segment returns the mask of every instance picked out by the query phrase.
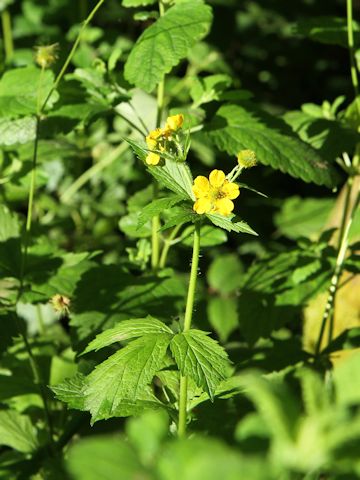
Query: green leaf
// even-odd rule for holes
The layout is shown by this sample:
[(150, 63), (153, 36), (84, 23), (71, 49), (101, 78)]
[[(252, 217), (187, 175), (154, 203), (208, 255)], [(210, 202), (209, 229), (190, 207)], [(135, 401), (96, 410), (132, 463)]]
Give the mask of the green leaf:
[(20, 233), (20, 229), (18, 221), (16, 215), (11, 212), (3, 203), (0, 207), (0, 240), (1, 242), (5, 241), (9, 239), (18, 237)]
[(123, 439), (116, 436), (98, 436), (82, 439), (78, 442), (74, 442), (66, 456), (66, 465), (72, 479), (77, 480), (96, 480), (133, 479), (140, 478), (146, 480), (148, 477), (147, 473), (141, 465), (136, 453), (130, 444)]
[[(216, 228), (210, 225), (203, 225), (201, 228), (201, 248), (219, 245), (225, 243), (227, 240), (227, 234), (221, 228)], [(193, 243), (194, 226), (188, 226), (181, 235), (181, 243), (187, 246), (192, 247)]]
[[(324, 118), (325, 113), (318, 105), (312, 105), (312, 108), (318, 107), (321, 118), (314, 116), (315, 112), (311, 111), (312, 115), (308, 113), (309, 108), (306, 104), (302, 106), (302, 111), (291, 111), (283, 115), (283, 119), (302, 140), (310, 145), (317, 150), (321, 157), (330, 162), (334, 162), (337, 157), (342, 155), (343, 152), (351, 151), (360, 140), (360, 136), (356, 129), (349, 128), (343, 123), (337, 120)], [(356, 115), (359, 113), (356, 110)]]
[(105, 331), (98, 335), (96, 337), (87, 347), (83, 353), (84, 354), (94, 350), (96, 351), (112, 344), (134, 338), (141, 337), (145, 335), (161, 333), (173, 333), (171, 329), (162, 322), (150, 316), (142, 319), (135, 319), (125, 320), (119, 323), (114, 327)]
[(179, 63), (181, 59), (185, 58), (193, 45), (206, 35), (209, 30), (212, 19), (211, 8), (199, 0), (194, 0), (179, 3), (172, 7), (140, 36), (131, 52), (125, 65), (125, 77), (129, 82), (150, 93), (162, 79), (165, 74), (170, 72), (173, 67)]
[(12, 410), (2, 410), (0, 413), (0, 445), (6, 445), (18, 451), (27, 453), (36, 450), (38, 443), (36, 431), (35, 427), (33, 426), (29, 417), (25, 415), (22, 415), (16, 411)]
[(344, 405), (351, 405), (358, 406), (360, 402), (360, 352), (358, 351), (338, 364), (334, 370), (333, 375), (336, 393), (337, 402)]
[(141, 209), (138, 219), (138, 228), (141, 228), (149, 220), (163, 212), (163, 211), (172, 207), (181, 201), (183, 199), (176, 197), (168, 197), (164, 198), (156, 199)]
[(257, 236), (258, 235), (245, 221), (232, 222), (232, 218), (233, 219), (237, 217), (234, 215), (230, 215), (226, 217), (222, 215), (218, 214), (205, 214), (213, 224), (228, 231), (233, 231), (237, 233), (245, 233)]
[(67, 404), (68, 408), (80, 410), (84, 410), (85, 408), (84, 396), (85, 380), (85, 376), (79, 373), (74, 376), (66, 379), (61, 383), (57, 385), (51, 387), (51, 389), (55, 394), (56, 398)]
[(85, 399), (85, 408), (92, 413), (92, 422), (103, 419), (118, 415), (118, 409), (123, 401), (134, 404), (140, 399), (144, 387), (150, 383), (157, 370), (161, 368), (165, 354), (172, 337), (169, 333), (151, 334), (135, 340), (100, 364), (95, 369), (86, 379), (87, 386), (84, 391)]
[(210, 298), (207, 307), (207, 312), (210, 324), (214, 329), (222, 342), (226, 342), (229, 336), (238, 326), (238, 322), (237, 303), (235, 298), (226, 298), (217, 297), (213, 298)]
[[(312, 40), (327, 44), (344, 46), (342, 47), (348, 48), (347, 29), (347, 23), (346, 18), (325, 16), (319, 16), (315, 18), (309, 18), (299, 21), (295, 27), (295, 33), (306, 36)], [(360, 43), (360, 27), (359, 23), (353, 20), (353, 26), (355, 41), (356, 45)]]
[(230, 76), (225, 74), (218, 74), (214, 75), (211, 75), (203, 78), (195, 77), (192, 79), (192, 83), (190, 91), (190, 94), (194, 102), (193, 109), (201, 105), (215, 100), (219, 100), (221, 93), (225, 90), (232, 84), (232, 80)]
[[(157, 166), (148, 166), (147, 168), (149, 173), (156, 178), (159, 182), (182, 198), (188, 200), (195, 200), (195, 198), (192, 190), (193, 182), (191, 171), (186, 162), (176, 161), (170, 158), (165, 158)], [(147, 155), (148, 151), (142, 144), (126, 137), (126, 141), (131, 145), (133, 151), (137, 157), (145, 163), (145, 159)]]
[(207, 333), (196, 329), (192, 329), (187, 332), (175, 335), (170, 344), (170, 347), (176, 362), (182, 375), (186, 375), (192, 378), (198, 386), (203, 388), (209, 395), (213, 400), (216, 387), (221, 381), (226, 378), (229, 366), (229, 362), (226, 352), (216, 341), (209, 337)]
[(209, 267), (207, 274), (207, 279), (211, 289), (226, 295), (237, 290), (241, 286), (242, 282), (243, 267), (237, 255), (235, 254), (229, 254), (216, 257)]
[(346, 330), (336, 337), (326, 348), (322, 350), (322, 353), (326, 355), (327, 354), (344, 349), (351, 349), (360, 348), (360, 327), (351, 328)]
[(291, 239), (296, 239), (302, 237), (310, 237), (317, 236), (326, 223), (333, 207), (333, 199), (329, 198), (303, 198), (296, 196), (285, 199), (282, 203), (281, 209), (274, 217), (277, 228), (280, 233)]
[(196, 200), (192, 191), (193, 181), (192, 175), (189, 166), (184, 162), (175, 161), (171, 159), (165, 159), (163, 164), (161, 164), (154, 166), (148, 168), (149, 173), (154, 176), (157, 180), (169, 189), (180, 196), (182, 198), (188, 200)]
[(315, 150), (305, 143), (298, 139), (285, 123), (281, 119), (274, 117), (259, 109), (249, 102), (244, 102), (240, 105), (234, 105), (228, 104), (220, 107), (212, 121), (207, 128), (208, 134), (218, 148), (232, 155), (236, 155), (241, 149), (250, 149), (254, 151), (259, 162), (280, 170), (304, 181), (332, 187), (337, 184), (340, 178), (335, 168), (324, 160)]
[(36, 121), (35, 117), (24, 117), (19, 119), (13, 120), (9, 118), (5, 117), (0, 119), (0, 147), (6, 146), (10, 146), (18, 144), (23, 144), (34, 140), (36, 135)]
[[(2, 77), (0, 81), (0, 116), (11, 117), (9, 116), (37, 114), (38, 104), (42, 105), (50, 91), (54, 81), (54, 73), (50, 70), (45, 70), (41, 75), (41, 70), (30, 65), (29, 67), (19, 68), (7, 71)], [(54, 92), (47, 104), (48, 110), (58, 98), (58, 95)], [(37, 94), (40, 87), (40, 95)]]

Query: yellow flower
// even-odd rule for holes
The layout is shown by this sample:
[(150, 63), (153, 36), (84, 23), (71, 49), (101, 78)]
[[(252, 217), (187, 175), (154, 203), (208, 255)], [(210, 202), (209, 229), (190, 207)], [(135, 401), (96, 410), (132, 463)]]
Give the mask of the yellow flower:
[(243, 168), (251, 168), (255, 166), (256, 166), (257, 162), (256, 155), (254, 151), (247, 149), (240, 151), (237, 156), (238, 164)]
[(165, 130), (170, 131), (175, 131), (179, 130), (182, 126), (183, 125), (184, 117), (182, 114), (178, 114), (168, 117), (167, 119), (165, 127)]
[(153, 165), (153, 166), (158, 164), (160, 160), (160, 155), (154, 152), (149, 152), (145, 160), (148, 165)]
[(213, 170), (210, 174), (208, 179), (203, 176), (196, 177), (192, 188), (196, 198), (193, 208), (197, 214), (212, 213), (218, 213), (222, 215), (227, 216), (231, 213), (234, 207), (232, 200), (238, 197), (240, 193), (238, 185), (227, 180), (223, 171), (219, 170)]

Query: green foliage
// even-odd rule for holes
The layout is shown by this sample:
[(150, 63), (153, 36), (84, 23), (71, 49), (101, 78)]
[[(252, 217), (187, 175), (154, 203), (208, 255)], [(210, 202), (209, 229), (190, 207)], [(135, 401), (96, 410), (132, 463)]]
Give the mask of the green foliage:
[(129, 82), (150, 93), (162, 79), (165, 74), (170, 72), (173, 67), (178, 64), (180, 60), (186, 57), (191, 47), (209, 32), (212, 16), (211, 9), (200, 0), (186, 1), (172, 7), (140, 36), (131, 52), (125, 65), (125, 77)]
[(187, 332), (177, 334), (171, 342), (170, 347), (181, 373), (188, 376), (193, 379), (198, 386), (203, 388), (207, 392), (211, 399), (213, 399), (216, 388), (220, 382), (226, 377), (229, 365), (225, 351), (212, 339), (204, 332), (194, 329)]
[(29, 417), (25, 415), (22, 415), (16, 411), (8, 410), (0, 410), (0, 444), (8, 446), (20, 452), (28, 453), (36, 450), (38, 443), (36, 431)]
[(290, 133), (281, 120), (268, 114), (248, 102), (241, 105), (234, 105), (228, 104), (223, 106), (217, 111), (208, 128), (208, 134), (218, 148), (232, 155), (236, 155), (242, 149), (250, 149), (256, 152), (256, 156), (261, 163), (265, 164), (308, 182), (313, 182), (319, 185), (324, 185), (331, 187), (337, 184), (339, 179), (334, 167), (321, 158), (314, 150)]

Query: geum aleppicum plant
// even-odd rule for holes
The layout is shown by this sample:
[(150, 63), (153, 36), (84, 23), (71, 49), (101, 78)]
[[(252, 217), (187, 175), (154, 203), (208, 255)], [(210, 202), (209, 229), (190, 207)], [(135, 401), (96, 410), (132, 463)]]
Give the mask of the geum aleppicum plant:
[[(229, 231), (255, 233), (245, 222), (237, 221), (233, 212), (235, 199), (239, 196), (239, 186), (234, 182), (243, 170), (255, 164), (254, 152), (248, 151), (240, 152), (236, 166), (228, 175), (216, 169), (209, 173), (209, 177), (199, 176), (193, 180), (186, 158), (189, 148), (189, 136), (182, 131), (183, 115), (168, 116), (165, 127), (149, 133), (145, 145), (129, 140), (134, 151), (155, 178), (176, 195), (158, 197), (143, 209), (139, 218), (140, 225), (167, 208), (170, 212), (170, 216), (162, 228), (176, 225), (176, 229), (190, 222), (194, 223), (192, 260), (184, 316), (175, 331), (159, 319), (151, 317), (123, 320), (113, 327), (101, 333), (88, 345), (83, 354), (88, 354), (116, 343), (127, 342), (86, 376), (79, 375), (53, 388), (56, 396), (73, 408), (90, 411), (93, 423), (102, 419), (136, 414), (147, 408), (165, 408), (172, 418), (179, 436), (185, 436), (190, 410), (194, 404), (208, 399), (213, 400), (219, 389), (226, 392), (226, 385), (219, 385), (231, 374), (232, 368), (225, 350), (206, 332), (192, 328), (201, 238), (201, 227), (209, 219), (213, 224)], [(161, 390), (151, 388), (154, 377), (161, 386)], [(170, 211), (177, 205), (173, 219)], [(250, 156), (252, 163), (243, 160)]]

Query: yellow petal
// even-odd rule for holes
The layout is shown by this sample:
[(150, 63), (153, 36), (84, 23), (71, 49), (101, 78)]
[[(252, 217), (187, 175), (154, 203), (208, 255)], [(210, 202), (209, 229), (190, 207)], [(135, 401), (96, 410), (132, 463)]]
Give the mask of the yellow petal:
[(150, 132), (147, 138), (149, 137), (149, 138), (153, 140), (157, 140), (163, 133), (163, 130), (159, 128), (156, 128), (156, 129)]
[(196, 213), (201, 214), (207, 213), (211, 211), (212, 207), (211, 201), (209, 199), (205, 198), (199, 198), (194, 204), (193, 208)]
[(233, 203), (230, 199), (226, 198), (222, 198), (215, 201), (215, 207), (214, 211), (222, 215), (227, 216), (231, 213), (234, 208), (234, 204)]
[(223, 184), (225, 180), (225, 174), (223, 171), (219, 170), (214, 170), (210, 173), (209, 177), (210, 185), (216, 188), (220, 188)]
[(184, 118), (185, 117), (181, 114), (177, 114), (169, 117), (167, 119), (165, 128), (167, 128), (173, 131), (175, 131), (181, 128), (183, 124)]
[(194, 193), (197, 198), (204, 196), (208, 194), (210, 189), (210, 185), (208, 179), (203, 176), (199, 176), (195, 178), (194, 183), (192, 189)]
[(149, 134), (146, 138), (147, 147), (151, 150), (152, 150), (156, 149), (157, 145), (157, 140), (153, 139)]
[(160, 159), (160, 155), (152, 152), (148, 154), (146, 158), (146, 163), (149, 165), (156, 165), (159, 163)]
[(229, 182), (226, 181), (222, 188), (221, 189), (225, 196), (230, 199), (234, 199), (238, 197), (240, 193), (239, 188), (239, 187), (237, 184)]

